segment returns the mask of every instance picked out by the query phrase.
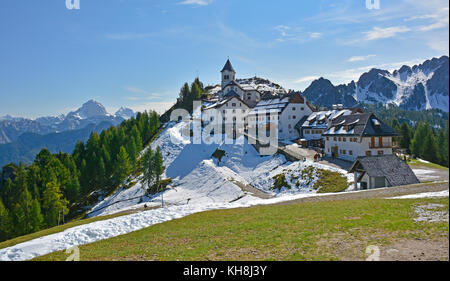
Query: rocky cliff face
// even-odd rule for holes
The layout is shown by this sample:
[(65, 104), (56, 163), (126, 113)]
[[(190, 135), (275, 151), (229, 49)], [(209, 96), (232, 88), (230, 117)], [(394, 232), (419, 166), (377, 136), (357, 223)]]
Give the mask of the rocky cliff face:
[(313, 81), (309, 87), (303, 92), (304, 96), (314, 104), (328, 107), (335, 103), (340, 103), (348, 107), (354, 106), (357, 102), (372, 104), (376, 103), (393, 104), (408, 110), (440, 109), (446, 112), (449, 112), (449, 60), (448, 56), (441, 56), (443, 57), (427, 60), (421, 64), (411, 67), (406, 65), (390, 73), (389, 71), (380, 69), (372, 69), (368, 72), (362, 74), (357, 82), (352, 81), (350, 84), (334, 86), (329, 80), (323, 78)]

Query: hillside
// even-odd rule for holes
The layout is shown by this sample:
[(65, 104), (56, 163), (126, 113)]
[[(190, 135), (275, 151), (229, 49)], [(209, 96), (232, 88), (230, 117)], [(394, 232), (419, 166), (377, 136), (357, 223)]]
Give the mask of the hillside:
[[(231, 202), (246, 204), (259, 199), (249, 192), (244, 192), (240, 186), (251, 185), (255, 188), (273, 196), (286, 200), (291, 195), (303, 194), (308, 195), (317, 192), (313, 188), (315, 181), (314, 174), (310, 175), (313, 180), (299, 180), (301, 171), (305, 168), (311, 166), (335, 171), (347, 177), (348, 183), (354, 179), (346, 171), (311, 162), (289, 162), (281, 155), (277, 155), (261, 157), (252, 145), (248, 144), (244, 138), (238, 139), (235, 143), (223, 136), (221, 142), (216, 144), (194, 144), (192, 138), (186, 137), (181, 133), (188, 123), (182, 122), (178, 123), (169, 123), (162, 133), (151, 145), (153, 149), (160, 147), (166, 169), (163, 178), (170, 178), (172, 182), (164, 193), (164, 202), (168, 206), (186, 205), (203, 208), (209, 204), (216, 205), (225, 205)], [(161, 194), (147, 198), (141, 181), (138, 181), (133, 187), (120, 190), (100, 202), (92, 208), (90, 216), (110, 214), (130, 208), (140, 208), (146, 205), (150, 207), (161, 205)], [(288, 178), (292, 178), (289, 182), (289, 188), (273, 189), (275, 176), (286, 173)], [(218, 149), (224, 151), (224, 156), (219, 163), (212, 155)]]
[[(366, 249), (368, 245), (379, 245), (381, 260), (448, 260), (448, 222), (442, 221), (433, 222), (417, 221), (416, 206), (435, 204), (448, 213), (448, 197), (440, 199), (403, 199), (395, 200), (385, 199), (353, 200), (314, 202), (299, 204), (263, 206), (204, 212), (158, 224), (124, 235), (86, 245), (80, 247), (80, 259), (84, 261), (131, 260), (309, 260), (365, 260), (367, 256)], [(45, 261), (64, 261), (69, 255), (62, 251), (36, 258)]]

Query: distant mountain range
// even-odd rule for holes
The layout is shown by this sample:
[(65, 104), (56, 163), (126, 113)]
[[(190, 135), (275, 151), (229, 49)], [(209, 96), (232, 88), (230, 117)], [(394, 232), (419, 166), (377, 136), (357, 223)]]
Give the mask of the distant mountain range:
[(89, 100), (78, 109), (65, 115), (42, 117), (33, 120), (20, 117), (12, 117), (8, 115), (6, 116), (0, 117), (0, 144), (10, 143), (15, 141), (24, 133), (33, 133), (41, 135), (52, 133), (57, 133), (72, 130), (77, 130), (82, 129), (91, 124), (97, 125), (103, 122), (109, 122), (113, 125), (117, 125), (136, 114), (131, 109), (125, 108), (121, 108), (114, 114), (108, 113), (103, 105), (94, 100)]
[(18, 117), (6, 116), (0, 117), (0, 167), (7, 163), (14, 162), (16, 163), (21, 162), (28, 163), (33, 161), (35, 155), (43, 148), (48, 148), (53, 154), (59, 151), (68, 152), (72, 152), (75, 144), (78, 140), (86, 141), (92, 132), (99, 132), (112, 126), (116, 126), (125, 120), (135, 116), (133, 110), (126, 108), (120, 108), (114, 115), (107, 112), (103, 105), (96, 101), (90, 100), (82, 105), (78, 110), (71, 112), (66, 115), (43, 117), (38, 118), (34, 120)]
[(405, 110), (414, 110), (439, 109), (449, 113), (449, 56), (442, 56), (442, 57), (424, 61), (423, 63), (412, 67), (404, 65), (399, 69), (392, 72), (385, 70), (374, 68), (367, 72), (362, 74), (357, 82), (353, 81), (348, 84), (334, 85), (328, 80), (324, 78), (320, 78), (312, 82), (310, 86), (304, 90), (303, 95), (311, 102), (316, 105), (329, 107), (333, 104), (342, 104), (347, 107), (355, 106), (359, 103), (372, 104), (382, 103), (383, 104), (394, 104)]

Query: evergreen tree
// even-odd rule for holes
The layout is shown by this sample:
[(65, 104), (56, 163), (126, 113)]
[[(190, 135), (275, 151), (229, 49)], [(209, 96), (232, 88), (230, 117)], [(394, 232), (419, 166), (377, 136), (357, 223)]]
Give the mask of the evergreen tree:
[(42, 204), (44, 212), (44, 220), (47, 227), (55, 226), (58, 222), (58, 220), (62, 220), (62, 216), (68, 214), (68, 207), (67, 209), (68, 201), (62, 197), (63, 195), (58, 184), (55, 179), (47, 184), (43, 196), (43, 200)]
[(399, 131), (400, 137), (401, 135), (400, 142), (400, 147), (404, 148), (409, 149), (411, 141), (411, 129), (408, 124), (407, 122), (403, 122), (400, 126)]
[(30, 233), (35, 232), (41, 229), (44, 220), (41, 212), (41, 208), (38, 200), (34, 199), (33, 201), (32, 199), (30, 210)]
[(123, 146), (122, 146), (117, 157), (116, 166), (114, 177), (117, 184), (122, 184), (124, 180), (128, 177), (131, 171), (131, 166), (129, 156), (127, 152)]
[(6, 240), (10, 237), (11, 231), (13, 228), (12, 222), (8, 211), (0, 198), (0, 241), (2, 241)]
[(413, 139), (411, 141), (410, 145), (410, 149), (411, 153), (416, 155), (417, 156), (422, 157), (425, 148), (424, 143), (425, 138), (430, 132), (432, 130), (427, 123), (421, 122), (421, 124), (420, 122), (415, 130), (415, 131)]
[(423, 150), (421, 156), (426, 160), (435, 163), (437, 163), (437, 149), (434, 135), (432, 131), (431, 132), (429, 131), (425, 137), (423, 144)]

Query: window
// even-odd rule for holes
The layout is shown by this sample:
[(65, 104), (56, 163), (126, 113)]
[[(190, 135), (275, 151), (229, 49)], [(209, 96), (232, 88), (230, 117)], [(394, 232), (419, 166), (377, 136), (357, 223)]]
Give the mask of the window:
[(305, 134), (309, 134), (309, 130), (305, 130)]
[(236, 105), (236, 103), (232, 103), (232, 106), (235, 107)]
[(234, 110), (233, 108), (232, 113), (235, 113), (235, 109)]
[(292, 110), (295, 111), (295, 109), (297, 108), (293, 107)]
[(296, 119), (296, 116), (294, 115), (293, 114), (292, 119)]
[(378, 155), (383, 155), (383, 151), (381, 150), (379, 150), (378, 153)]
[(329, 137), (326, 137), (327, 142), (329, 139)]
[(301, 107), (302, 112), (304, 109), (304, 107)]
[(339, 137), (338, 139), (339, 143), (341, 141), (341, 137)]
[(289, 124), (288, 126), (289, 130), (291, 128), (291, 124)]
[(344, 136), (343, 141), (344, 142), (346, 142), (346, 138)]
[(346, 150), (342, 150), (342, 154), (346, 154)]
[(333, 137), (333, 140), (336, 141), (337, 140), (336, 137)]
[(328, 148), (328, 152), (330, 152), (330, 148)]
[(349, 155), (353, 155), (353, 154), (352, 150), (349, 150)]
[(371, 156), (371, 151), (367, 151), (365, 152), (366, 156)]
[(242, 109), (242, 113), (245, 113), (245, 109)]

